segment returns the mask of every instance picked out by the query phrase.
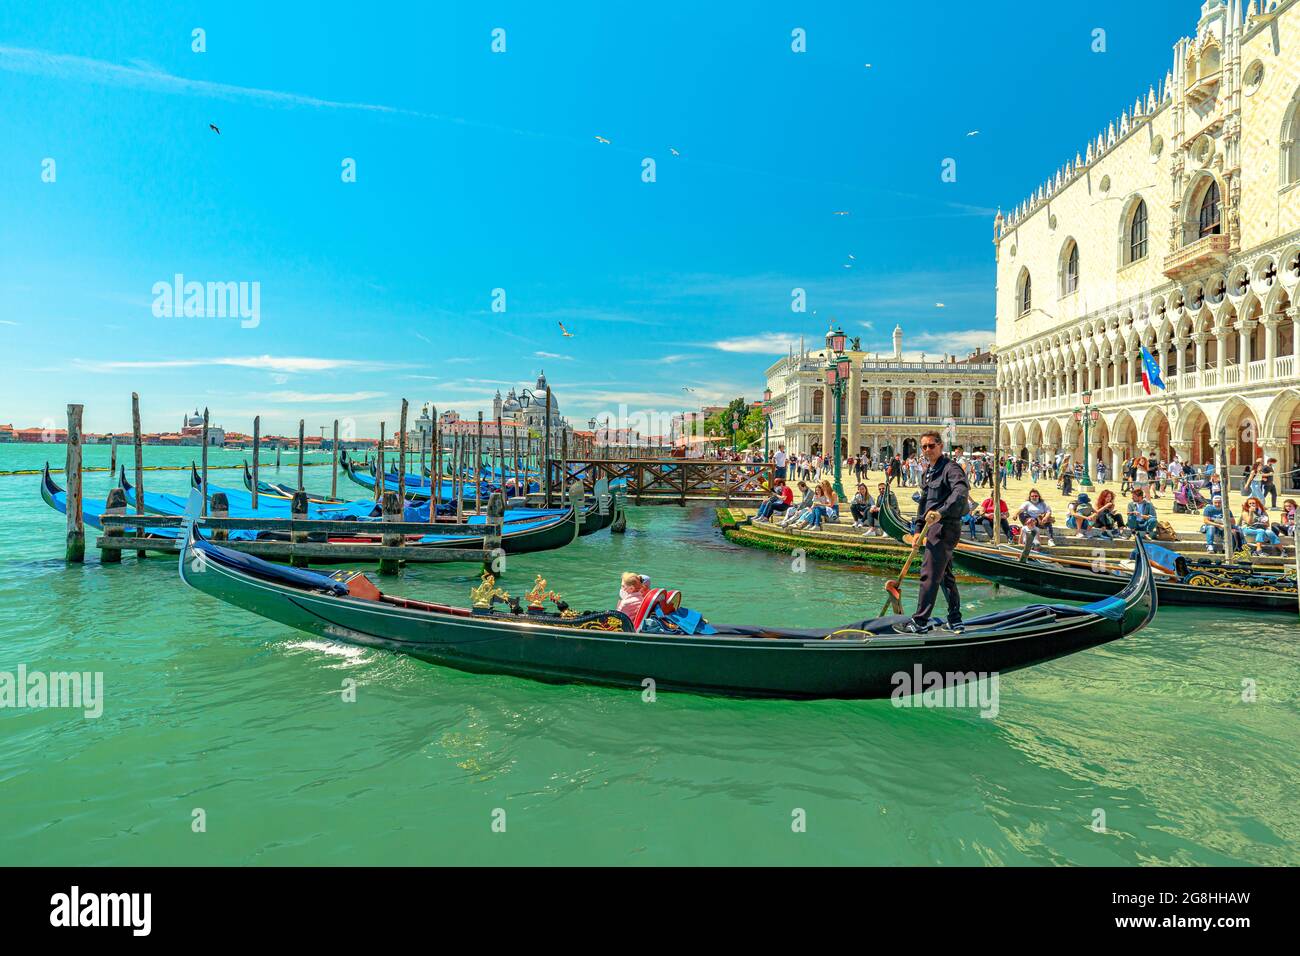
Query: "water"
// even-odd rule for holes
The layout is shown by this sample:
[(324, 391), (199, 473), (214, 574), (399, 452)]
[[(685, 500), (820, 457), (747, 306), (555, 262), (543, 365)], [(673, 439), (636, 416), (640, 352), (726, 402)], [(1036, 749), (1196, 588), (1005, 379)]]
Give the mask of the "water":
[[(181, 585), (170, 557), (101, 567), (92, 547), (84, 568), (62, 563), (63, 519), (40, 502), (36, 477), (0, 477), (0, 583), (1, 669), (104, 671), (106, 703), (97, 721), (68, 710), (0, 710), (1, 864), (438, 864), (442, 863), (1289, 864), (1300, 862), (1296, 623), (1288, 616), (1169, 608), (1134, 638), (1002, 678), (999, 716), (989, 721), (971, 710), (896, 710), (889, 701), (808, 703), (724, 700), (665, 693), (648, 704), (635, 692), (464, 674), (389, 654), (316, 640), (218, 603)], [(505, 586), (524, 591), (537, 572), (577, 607), (611, 604), (620, 570), (633, 569), (683, 589), (688, 603), (714, 618), (807, 626), (847, 622), (880, 609), (883, 579), (831, 564), (793, 574), (787, 557), (731, 546), (711, 526), (707, 509), (633, 508), (625, 537), (601, 532), (557, 553), (512, 557)], [(418, 565), (384, 588), (464, 603), (476, 575), (471, 567)], [(1025, 602), (1016, 592), (966, 584), (967, 614)], [(0, 446), (0, 470), (35, 466), (60, 447)], [(147, 473), (149, 490), (184, 491), (184, 471)], [(148, 448), (146, 464), (185, 463), (195, 450)], [(309, 489), (328, 490), (328, 468), (307, 469)], [(104, 496), (110, 479), (87, 475), (87, 495)], [(107, 463), (108, 448), (87, 447), (87, 463)], [(1258, 701), (1242, 703), (1243, 680), (1257, 682)], [(214, 484), (240, 485), (238, 471), (218, 471)], [(206, 833), (191, 832), (196, 808), (206, 813)], [(357, 681), (357, 702), (342, 702), (347, 679)], [(213, 462), (238, 462), (240, 453), (215, 452)], [(505, 811), (505, 833), (492, 832), (497, 810)], [(791, 829), (799, 810), (806, 814), (806, 833)], [(288, 454), (280, 479), (294, 480)], [(362, 493), (340, 477), (340, 492)], [(1102, 810), (1106, 832), (1092, 829)]]

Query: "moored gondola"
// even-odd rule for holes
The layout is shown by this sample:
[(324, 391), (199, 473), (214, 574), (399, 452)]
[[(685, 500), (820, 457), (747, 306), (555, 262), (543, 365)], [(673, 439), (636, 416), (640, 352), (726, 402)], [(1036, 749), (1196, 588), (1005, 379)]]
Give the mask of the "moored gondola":
[(533, 608), (497, 611), (492, 600), (500, 595), (489, 578), (475, 593), (475, 607), (465, 608), (384, 595), (363, 575), (323, 575), (270, 564), (187, 535), (179, 564), (180, 576), (192, 587), (235, 606), (321, 637), (404, 653), (429, 662), (468, 671), (510, 674), (552, 682), (576, 682), (642, 688), (650, 678), (659, 689), (718, 695), (788, 698), (877, 698), (895, 696), (916, 677), (927, 689), (959, 686), (983, 676), (1031, 666), (1121, 638), (1146, 626), (1156, 610), (1156, 597), (1144, 551), (1140, 544), (1132, 576), (1119, 594), (1082, 607), (1036, 604), (974, 617), (961, 634), (938, 630), (920, 636), (894, 633), (899, 616), (857, 621), (841, 627), (788, 629), (760, 626), (707, 625), (693, 634), (647, 633), (618, 611), (575, 612), (557, 602), (557, 614)]
[[(962, 570), (994, 582), (1034, 594), (1061, 599), (1088, 601), (1116, 594), (1126, 585), (1128, 570), (1114, 563), (1096, 559), (1086, 560), (1046, 554), (1041, 551), (962, 539), (955, 548), (953, 564)], [(1153, 579), (1162, 605), (1191, 605), (1297, 613), (1296, 577), (1183, 556), (1152, 544), (1148, 556), (1154, 563)], [(893, 539), (906, 544), (911, 525), (892, 507), (881, 508), (881, 528)]]

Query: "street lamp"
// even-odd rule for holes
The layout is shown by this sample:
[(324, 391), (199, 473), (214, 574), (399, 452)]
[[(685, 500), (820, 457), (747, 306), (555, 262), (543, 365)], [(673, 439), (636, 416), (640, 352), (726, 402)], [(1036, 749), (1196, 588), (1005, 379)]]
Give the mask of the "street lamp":
[(841, 444), (843, 403), (842, 398), (845, 390), (848, 386), (852, 360), (844, 354), (847, 340), (844, 332), (838, 328), (833, 331), (828, 330), (825, 341), (828, 358), (826, 369), (826, 381), (830, 388), (835, 401), (835, 419), (836, 423), (834, 453), (834, 481), (833, 486), (837, 496), (842, 500), (845, 494), (841, 478), (841, 467), (842, 463)]
[(1090, 426), (1099, 420), (1099, 410), (1091, 406), (1092, 395), (1091, 390), (1085, 390), (1081, 395), (1083, 406), (1074, 408), (1073, 415), (1075, 421), (1082, 424), (1084, 433), (1084, 466), (1080, 486), (1086, 488), (1094, 487), (1090, 475)]
[(772, 395), (771, 388), (766, 388), (763, 394), (763, 399), (762, 408), (764, 419), (764, 463), (769, 460), (770, 406)]
[(588, 423), (589, 430), (591, 433), (589, 453), (592, 457), (596, 457), (596, 440), (597, 436), (596, 432), (597, 422), (593, 416)]

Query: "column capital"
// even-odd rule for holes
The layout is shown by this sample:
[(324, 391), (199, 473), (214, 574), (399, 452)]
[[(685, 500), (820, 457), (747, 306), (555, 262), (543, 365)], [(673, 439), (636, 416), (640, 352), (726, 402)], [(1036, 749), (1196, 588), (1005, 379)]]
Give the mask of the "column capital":
[(1263, 316), (1260, 321), (1264, 324), (1266, 328), (1271, 329), (1275, 328), (1281, 323), (1283, 316), (1277, 313), (1270, 313)]

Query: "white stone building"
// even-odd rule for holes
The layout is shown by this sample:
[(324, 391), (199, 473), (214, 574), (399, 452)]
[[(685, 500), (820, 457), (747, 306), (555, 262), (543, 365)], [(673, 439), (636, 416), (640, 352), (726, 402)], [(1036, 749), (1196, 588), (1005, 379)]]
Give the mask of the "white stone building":
[[(995, 219), (997, 270), (997, 349), (1003, 446), (1025, 457), (1047, 457), (1059, 450), (1084, 455), (1081, 430), (1073, 418), (1086, 390), (1101, 416), (1091, 436), (1090, 459), (1114, 465), (1137, 451), (1204, 463), (1215, 452), (1221, 430), (1233, 465), (1265, 454), (1279, 459), (1284, 477), (1300, 463), (1300, 347), (1295, 300), (1300, 282), (1300, 0), (1206, 1), (1194, 34), (1174, 42), (1172, 64), (1159, 87), (1151, 87), (1008, 216)], [(1152, 353), (1169, 388), (1147, 395), (1141, 383), (1141, 347)]]
[[(906, 360), (903, 356), (903, 331), (897, 326), (893, 334), (894, 355), (884, 357), (859, 349), (856, 340), (849, 344), (850, 374), (839, 408), (841, 453), (914, 454), (920, 431), (931, 426), (945, 432), (949, 444), (958, 444), (971, 451), (985, 449), (992, 445), (995, 368), (991, 354), (982, 351), (963, 360), (949, 355), (936, 360)], [(771, 393), (769, 442), (772, 449), (782, 441), (788, 452), (819, 453), (833, 446), (836, 427), (836, 403), (826, 377), (829, 349), (801, 350), (780, 360), (766, 370), (766, 383)]]

